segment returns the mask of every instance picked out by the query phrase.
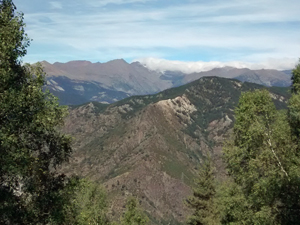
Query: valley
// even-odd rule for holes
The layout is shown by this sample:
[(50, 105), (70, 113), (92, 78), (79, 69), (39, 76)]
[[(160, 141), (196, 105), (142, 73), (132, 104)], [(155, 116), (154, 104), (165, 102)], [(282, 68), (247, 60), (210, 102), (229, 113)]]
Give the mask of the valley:
[[(87, 177), (104, 185), (109, 194), (110, 202), (110, 216), (118, 218), (127, 197), (132, 195), (137, 196), (143, 208), (151, 220), (153, 224), (183, 223), (190, 211), (184, 204), (184, 200), (192, 193), (193, 181), (202, 162), (208, 155), (212, 155), (213, 160), (217, 169), (217, 176), (222, 180), (226, 175), (221, 157), (223, 141), (230, 136), (234, 121), (234, 111), (241, 93), (250, 90), (265, 88), (264, 86), (247, 82), (243, 83), (237, 80), (217, 77), (205, 77), (188, 84), (152, 95), (130, 97), (109, 105), (95, 102), (87, 103), (83, 105), (70, 107), (70, 114), (65, 123), (64, 132), (71, 135), (74, 139), (73, 144), (74, 154), (70, 164), (66, 165), (63, 170), (68, 174), (74, 173), (82, 177)], [(289, 97), (288, 88), (270, 87), (269, 91), (278, 109), (286, 108), (286, 102)]]

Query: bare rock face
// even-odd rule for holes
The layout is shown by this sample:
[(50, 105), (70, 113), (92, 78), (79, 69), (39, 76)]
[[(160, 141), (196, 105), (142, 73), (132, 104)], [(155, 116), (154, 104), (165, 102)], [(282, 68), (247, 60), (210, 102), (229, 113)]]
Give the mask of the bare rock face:
[[(91, 103), (70, 109), (70, 114), (66, 121), (64, 131), (74, 137), (74, 155), (70, 164), (64, 166), (63, 170), (69, 174), (75, 173), (81, 176), (88, 177), (102, 183), (108, 191), (111, 203), (110, 216), (118, 218), (123, 209), (127, 195), (133, 195), (138, 197), (144, 210), (151, 216), (151, 223), (156, 224), (184, 222), (190, 212), (183, 202), (192, 192), (193, 181), (197, 174), (197, 169), (208, 154), (212, 155), (220, 178), (224, 176), (224, 166), (221, 159), (223, 142), (229, 135), (234, 122), (233, 112), (241, 92), (262, 86), (253, 86), (233, 80), (213, 77), (214, 78), (203, 78), (183, 87), (167, 90), (158, 94), (154, 95), (132, 97), (110, 105)], [(271, 93), (277, 97), (273, 100), (280, 105), (286, 101), (286, 97), (276, 92)]]
[[(193, 105), (191, 103), (188, 98), (185, 95), (181, 96), (183, 97), (179, 96), (174, 99), (170, 99), (161, 101), (157, 103), (158, 107), (159, 105), (165, 113), (165, 114), (169, 115), (173, 113), (174, 114), (181, 119), (181, 120), (185, 125), (193, 123), (192, 122), (190, 115), (194, 112), (197, 111), (196, 107)], [(168, 118), (168, 116), (165, 117)]]

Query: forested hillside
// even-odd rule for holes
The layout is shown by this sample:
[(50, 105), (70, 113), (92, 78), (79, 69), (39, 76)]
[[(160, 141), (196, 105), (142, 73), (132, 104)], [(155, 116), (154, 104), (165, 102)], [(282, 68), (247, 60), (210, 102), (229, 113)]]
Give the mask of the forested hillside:
[[(184, 222), (190, 211), (183, 202), (191, 193), (191, 188), (198, 169), (209, 154), (212, 158), (217, 169), (218, 178), (224, 177), (225, 171), (225, 166), (221, 159), (223, 142), (229, 137), (235, 120), (234, 111), (242, 92), (258, 89), (264, 89), (264, 86), (224, 78), (212, 77), (207, 77), (177, 88), (170, 89), (154, 95), (140, 96), (131, 97), (110, 105), (91, 103), (71, 108), (69, 117), (67, 118), (64, 131), (75, 138), (74, 147), (74, 158), (63, 170), (68, 173), (75, 173), (83, 177), (87, 176), (104, 184), (112, 201), (113, 214), (119, 214), (128, 194), (140, 197), (142, 207), (148, 212), (149, 216), (154, 223)], [(284, 109), (289, 98), (288, 89), (282, 88), (270, 88), (271, 97), (279, 109)]]

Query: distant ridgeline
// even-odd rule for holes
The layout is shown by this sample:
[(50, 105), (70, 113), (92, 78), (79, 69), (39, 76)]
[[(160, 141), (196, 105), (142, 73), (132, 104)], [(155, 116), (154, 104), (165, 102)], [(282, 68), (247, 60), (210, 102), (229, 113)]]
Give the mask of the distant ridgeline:
[(60, 99), (60, 103), (66, 105), (73, 105), (82, 104), (87, 102), (94, 101), (105, 103), (112, 103), (134, 95), (141, 95), (154, 94), (173, 87), (177, 87), (194, 81), (202, 77), (213, 76), (237, 79), (243, 82), (248, 82), (260, 84), (268, 87), (272, 86), (285, 87), (290, 87), (291, 71), (262, 70), (239, 69), (230, 67), (216, 68), (210, 71), (187, 74), (177, 71), (168, 71), (162, 72), (150, 70), (137, 62), (129, 64), (125, 61), (121, 59), (107, 62), (108, 63), (93, 63), (86, 61), (73, 61), (66, 63), (57, 63), (51, 64), (44, 61), (42, 64), (47, 74), (47, 86), (50, 91)]

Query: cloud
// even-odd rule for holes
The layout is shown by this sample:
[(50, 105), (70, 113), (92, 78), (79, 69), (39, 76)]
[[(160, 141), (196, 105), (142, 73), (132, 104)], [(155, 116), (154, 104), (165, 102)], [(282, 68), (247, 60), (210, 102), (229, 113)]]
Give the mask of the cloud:
[(206, 62), (201, 61), (195, 62), (191, 62), (175, 61), (157, 58), (143, 58), (137, 59), (132, 61), (138, 61), (149, 69), (154, 70), (161, 72), (168, 71), (178, 71), (189, 74), (190, 73), (208, 71), (214, 68), (219, 68), (228, 66), (238, 68), (261, 69), (270, 69), (285, 70), (289, 69), (294, 68), (297, 62), (297, 59), (284, 58), (282, 59), (273, 59), (271, 58), (264, 62), (256, 63), (251, 63), (235, 61), (227, 62), (220, 62), (216, 61)]
[(61, 2), (55, 1), (51, 1), (53, 2), (49, 2), (50, 5), (52, 9), (62, 9), (63, 7)]
[[(148, 57), (174, 59), (176, 54), (180, 60), (191, 61), (238, 61), (253, 62), (266, 61), (270, 58), (294, 58), (299, 57), (300, 43), (300, 19), (299, 14), (300, 2), (295, 0), (286, 1), (282, 0), (262, 0), (244, 1), (240, 0), (226, 1), (213, 0), (209, 1), (173, 1), (163, 0), (159, 1), (141, 0), (105, 0), (101, 1), (91, 0), (84, 3), (80, 0), (63, 0), (64, 5), (69, 5), (61, 10), (50, 10), (46, 8), (40, 11), (25, 13), (25, 20), (29, 36), (34, 39), (32, 47), (45, 45), (52, 43), (58, 46), (68, 46), (68, 51), (58, 48), (56, 55), (59, 61), (60, 55), (66, 55), (71, 52), (78, 57), (89, 56), (88, 60), (109, 60), (113, 58), (141, 58)], [(57, 1), (48, 1), (51, 5), (61, 9), (61, 3)], [(43, 54), (54, 54), (44, 50)], [(20, 6), (24, 1), (17, 0)], [(101, 7), (113, 4), (113, 7)], [(49, 18), (46, 22), (45, 18)]]
[(99, 0), (95, 1), (91, 1), (87, 2), (87, 4), (92, 5), (94, 7), (102, 7), (107, 5), (110, 4), (120, 5), (125, 4), (140, 3), (144, 3), (148, 1), (151, 1), (149, 0), (104, 0), (98, 1)]

